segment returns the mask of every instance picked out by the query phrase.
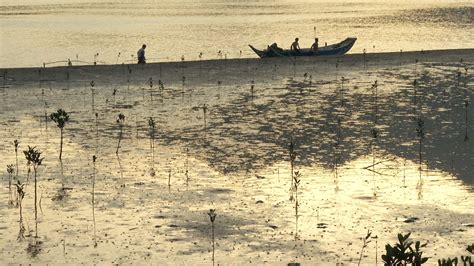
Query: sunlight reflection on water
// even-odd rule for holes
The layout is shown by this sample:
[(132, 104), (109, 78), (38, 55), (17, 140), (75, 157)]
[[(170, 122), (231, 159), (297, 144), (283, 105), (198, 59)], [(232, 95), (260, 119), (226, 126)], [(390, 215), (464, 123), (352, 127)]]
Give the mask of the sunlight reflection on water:
[(315, 32), (321, 43), (333, 43), (354, 35), (359, 39), (351, 52), (361, 52), (366, 48), (368, 52), (455, 48), (468, 48), (474, 46), (473, 5), (462, 1), (418, 1), (414, 3), (409, 1), (383, 2), (370, 0), (353, 2), (339, 1), (329, 3), (322, 1), (246, 1), (235, 3), (224, 1), (146, 1), (138, 3), (130, 1), (84, 3), (80, 1), (73, 2), (51, 1), (40, 5), (25, 1), (19, 3), (3, 0), (0, 9), (1, 34), (0, 67), (38, 66), (45, 62), (72, 59), (78, 59), (90, 63), (94, 61), (94, 54), (99, 53), (98, 61), (110, 64), (131, 60), (142, 43), (148, 43), (147, 56), (150, 61), (179, 61), (182, 55), (187, 59), (196, 60), (201, 51), (204, 59), (217, 58), (217, 52), (222, 51), (229, 59), (241, 56), (256, 57), (248, 48), (247, 43), (262, 47), (275, 41), (283, 47), (289, 46), (294, 37), (300, 36), (302, 47), (311, 45)]

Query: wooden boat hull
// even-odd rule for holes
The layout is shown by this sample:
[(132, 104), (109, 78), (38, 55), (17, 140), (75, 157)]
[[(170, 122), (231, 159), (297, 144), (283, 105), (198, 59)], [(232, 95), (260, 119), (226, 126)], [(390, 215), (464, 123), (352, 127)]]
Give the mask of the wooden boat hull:
[(265, 50), (261, 50), (257, 49), (251, 45), (248, 46), (261, 58), (274, 57), (282, 57), (305, 56), (314, 56), (337, 55), (341, 55), (347, 53), (353, 46), (357, 39), (358, 38), (347, 38), (341, 42), (327, 46), (319, 47), (319, 49), (315, 51), (309, 48), (302, 49), (298, 52), (292, 51), (290, 50), (276, 49), (272, 47), (269, 47)]

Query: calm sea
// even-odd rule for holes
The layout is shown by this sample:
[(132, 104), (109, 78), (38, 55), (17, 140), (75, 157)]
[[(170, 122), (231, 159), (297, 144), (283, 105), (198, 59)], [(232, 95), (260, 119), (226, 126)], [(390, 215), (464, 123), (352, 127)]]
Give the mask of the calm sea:
[(314, 37), (319, 37), (321, 45), (337, 42), (350, 36), (359, 38), (351, 53), (389, 51), (458, 48), (474, 48), (474, 2), (462, 0), (403, 0), (399, 1), (377, 0), (236, 0), (232, 1), (220, 0), (154, 0), (124, 0), (120, 1), (106, 0), (0, 0), (0, 67), (42, 66), (44, 62), (60, 61), (69, 59), (90, 62), (96, 61), (109, 64), (129, 62), (143, 43), (147, 44), (146, 54), (149, 61), (180, 61), (183, 55), (186, 60), (197, 60), (201, 52), (203, 59), (219, 58), (219, 50), (222, 58), (255, 57), (247, 44), (262, 48), (275, 41), (282, 47), (288, 47), (295, 37), (299, 37), (301, 47), (310, 46)]

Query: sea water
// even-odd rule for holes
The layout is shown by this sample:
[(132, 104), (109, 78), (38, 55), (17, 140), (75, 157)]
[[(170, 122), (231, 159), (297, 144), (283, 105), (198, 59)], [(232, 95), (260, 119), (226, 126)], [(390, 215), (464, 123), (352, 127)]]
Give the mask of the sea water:
[(295, 37), (299, 37), (301, 47), (309, 47), (317, 36), (321, 46), (338, 42), (347, 37), (358, 37), (357, 42), (349, 53), (379, 52), (439, 49), (474, 48), (474, 2), (464, 0), (420, 0), (416, 1), (360, 0), (351, 1), (345, 0), (245, 0), (237, 1), (215, 0), (133, 0), (112, 1), (108, 0), (41, 0), (0, 0), (0, 67), (25, 67), (63, 65), (68, 60), (85, 64), (96, 62), (102, 64), (130, 63), (136, 61), (136, 53), (142, 44), (147, 44), (146, 55), (150, 62), (249, 57), (257, 57), (249, 48), (248, 43), (262, 49), (275, 42), (284, 48), (288, 48)]

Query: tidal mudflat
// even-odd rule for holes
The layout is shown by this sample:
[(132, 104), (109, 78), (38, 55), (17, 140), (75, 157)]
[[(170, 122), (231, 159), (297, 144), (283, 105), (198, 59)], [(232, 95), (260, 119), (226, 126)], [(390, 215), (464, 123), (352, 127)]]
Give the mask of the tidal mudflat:
[[(214, 256), (215, 264), (256, 264), (285, 265), (293, 260), (307, 265), (348, 264), (380, 264), (385, 244), (396, 242), (397, 234), (411, 232), (410, 238), (427, 244), (422, 253), (434, 264), (441, 258), (467, 255), (466, 246), (474, 242), (474, 174), (473, 115), (473, 50), (453, 50), (403, 53), (371, 54), (321, 58), (240, 59), (153, 64), (146, 65), (80, 66), (48, 68), (2, 69), (0, 121), (0, 161), (3, 165), (0, 195), (0, 244), (2, 264), (98, 264), (105, 263), (210, 265)], [(60, 129), (50, 116), (59, 109), (68, 112), (69, 120), (64, 126), (62, 156), (60, 161)], [(23, 153), (29, 146), (37, 148), (43, 159), (40, 165), (28, 164)], [(37, 178), (37, 220), (35, 216), (35, 167)], [(15, 184), (19, 181), (25, 194), (22, 201)], [(363, 248), (368, 229), (370, 242)], [(212, 224), (210, 209), (216, 210)]]

